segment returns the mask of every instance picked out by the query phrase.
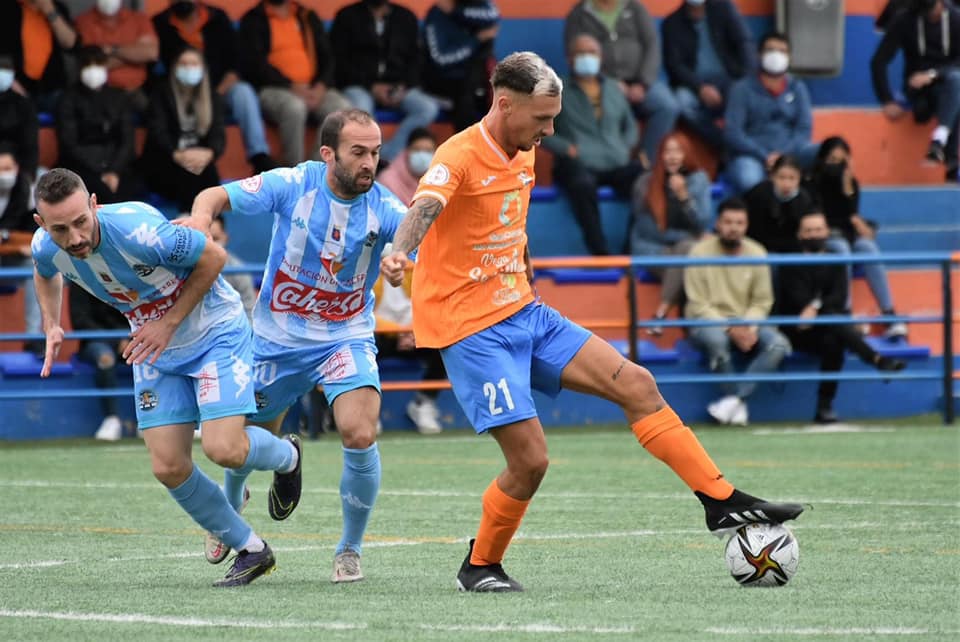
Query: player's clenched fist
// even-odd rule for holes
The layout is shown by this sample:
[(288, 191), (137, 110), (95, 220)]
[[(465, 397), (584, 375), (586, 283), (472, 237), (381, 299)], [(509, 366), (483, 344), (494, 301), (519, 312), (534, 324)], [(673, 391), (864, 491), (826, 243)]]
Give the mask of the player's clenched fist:
[(402, 252), (395, 251), (388, 254), (383, 257), (381, 263), (381, 272), (388, 283), (396, 288), (402, 284), (408, 259), (406, 255)]

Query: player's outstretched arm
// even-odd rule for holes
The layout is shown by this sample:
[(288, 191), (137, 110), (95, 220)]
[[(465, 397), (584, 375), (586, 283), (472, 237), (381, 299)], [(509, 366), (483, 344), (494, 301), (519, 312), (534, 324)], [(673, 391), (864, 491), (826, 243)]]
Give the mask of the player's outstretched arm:
[(41, 311), (43, 327), (46, 337), (46, 348), (44, 361), (40, 375), (43, 379), (48, 377), (54, 360), (57, 356), (63, 341), (64, 332), (60, 324), (62, 300), (63, 282), (62, 275), (58, 273), (50, 278), (44, 277), (35, 270), (34, 275), (35, 291)]
[(442, 211), (443, 203), (437, 199), (425, 196), (418, 199), (413, 203), (396, 231), (393, 241), (393, 251), (382, 259), (381, 266), (381, 271), (388, 283), (396, 287), (402, 283), (408, 255), (419, 246), (430, 227)]
[(190, 313), (203, 298), (215, 282), (226, 262), (226, 251), (216, 243), (208, 241), (191, 273), (184, 282), (178, 298), (172, 307), (160, 319), (149, 321), (134, 332), (122, 355), (128, 364), (140, 364), (147, 361), (154, 364), (168, 344), (179, 325)]
[(221, 185), (202, 190), (196, 197), (192, 206), (190, 217), (181, 223), (186, 226), (208, 234), (211, 222), (219, 214), (230, 209), (230, 201), (226, 190)]

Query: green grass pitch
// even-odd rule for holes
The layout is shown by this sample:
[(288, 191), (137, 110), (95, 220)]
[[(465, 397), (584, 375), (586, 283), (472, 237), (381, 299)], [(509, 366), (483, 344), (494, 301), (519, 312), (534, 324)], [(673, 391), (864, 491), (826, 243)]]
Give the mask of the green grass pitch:
[[(862, 425), (854, 432), (814, 432), (795, 426), (754, 426), (744, 429), (698, 428), (697, 433), (727, 477), (745, 491), (772, 499), (795, 500), (811, 505), (792, 527), (800, 543), (800, 569), (791, 583), (779, 589), (742, 589), (727, 575), (722, 542), (706, 533), (700, 504), (667, 467), (646, 453), (624, 427), (549, 429), (551, 468), (506, 558), (505, 569), (528, 587), (524, 594), (482, 595), (457, 593), (454, 576), (478, 521), (480, 494), (502, 465), (494, 440), (454, 430), (435, 437), (389, 433), (382, 438), (383, 483), (362, 557), (366, 581), (351, 585), (330, 584), (332, 553), (340, 532), (338, 485), (341, 463), (339, 441), (329, 436), (304, 444), (305, 497), (287, 522), (272, 522), (266, 512), (267, 473), (252, 476), (253, 499), (245, 514), (277, 553), (279, 570), (243, 589), (219, 590), (210, 586), (228, 567), (207, 565), (202, 556), (202, 534), (150, 475), (147, 453), (138, 440), (106, 445), (87, 441), (0, 445), (0, 640), (496, 640), (874, 640), (879, 639), (960, 640), (960, 433), (929, 416), (914, 420)], [(204, 460), (203, 468), (220, 480), (217, 469)]]

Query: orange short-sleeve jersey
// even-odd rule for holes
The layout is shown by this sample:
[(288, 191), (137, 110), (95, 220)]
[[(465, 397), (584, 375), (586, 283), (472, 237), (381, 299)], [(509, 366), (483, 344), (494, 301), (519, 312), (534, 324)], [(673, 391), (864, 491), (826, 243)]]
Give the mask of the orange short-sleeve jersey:
[(432, 165), (422, 178), (413, 201), (425, 196), (440, 201), (444, 207), (421, 243), (414, 271), (412, 294), (415, 336), (418, 346), (442, 348), (506, 319), (534, 299), (526, 274), (525, 251), (527, 243), (526, 222), (531, 191), (534, 181), (534, 151), (520, 151), (509, 159), (481, 121), (450, 138), (437, 149)]

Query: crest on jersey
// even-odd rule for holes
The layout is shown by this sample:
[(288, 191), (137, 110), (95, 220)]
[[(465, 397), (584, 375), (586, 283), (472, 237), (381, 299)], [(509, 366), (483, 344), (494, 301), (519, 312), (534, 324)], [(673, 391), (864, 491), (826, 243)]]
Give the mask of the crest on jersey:
[(138, 401), (139, 409), (142, 411), (149, 411), (156, 408), (158, 404), (158, 396), (151, 390), (142, 390), (139, 394)]
[(342, 238), (342, 233), (341, 228), (337, 227), (338, 226), (333, 226), (331, 234), (331, 240), (339, 242)]
[(110, 275), (104, 272), (98, 272), (98, 275), (103, 282), (107, 283), (111, 283), (114, 281), (113, 280), (110, 276)]
[(144, 278), (150, 275), (157, 269), (153, 266), (148, 266), (144, 264), (135, 264), (132, 268), (139, 278)]
[(443, 163), (438, 163), (431, 167), (422, 179), (425, 184), (439, 186), (445, 185), (450, 180), (450, 171)]

